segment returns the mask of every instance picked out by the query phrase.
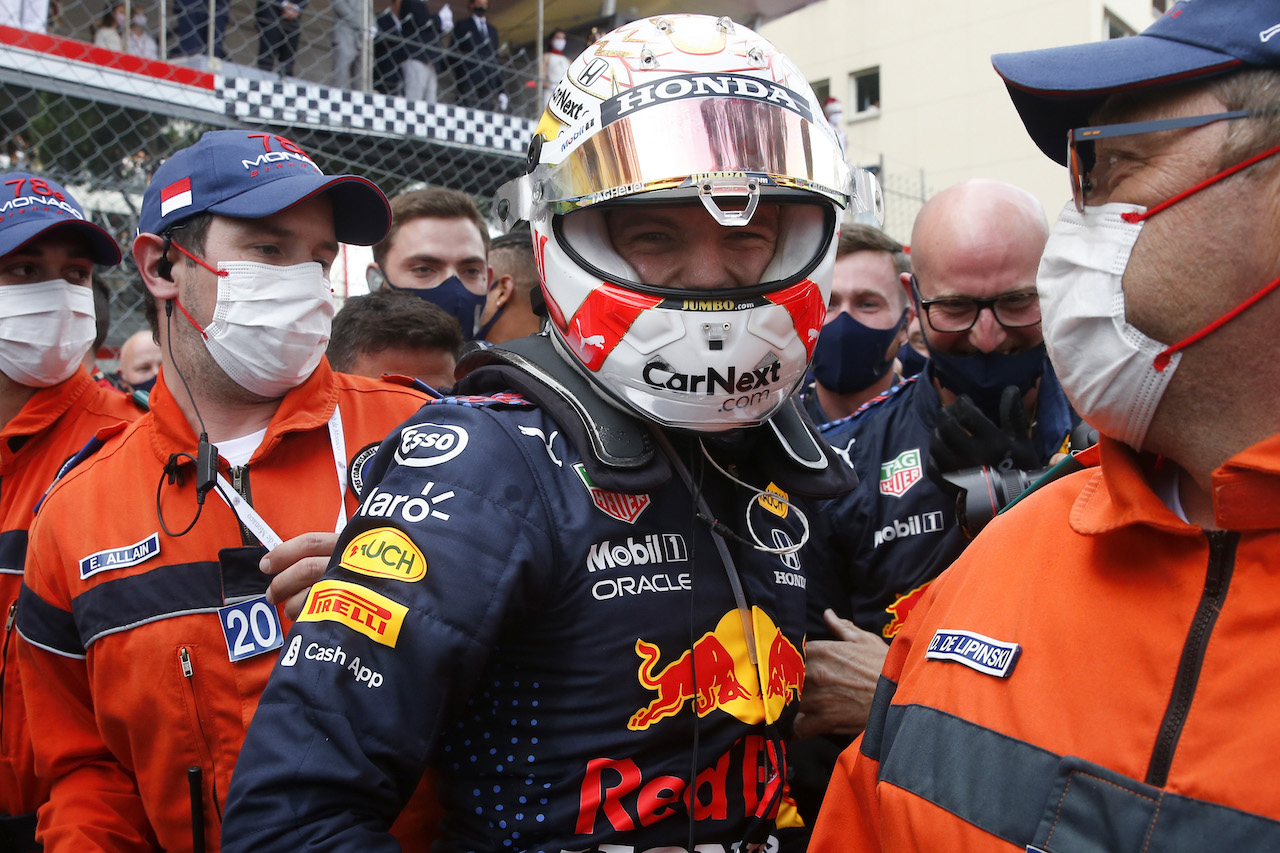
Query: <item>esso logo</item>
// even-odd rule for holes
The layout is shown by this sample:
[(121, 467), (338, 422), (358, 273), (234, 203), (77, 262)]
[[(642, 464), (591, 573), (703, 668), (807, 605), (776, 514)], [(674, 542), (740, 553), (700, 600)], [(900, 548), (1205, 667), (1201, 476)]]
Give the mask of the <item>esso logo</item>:
[(394, 457), (399, 464), (411, 467), (430, 467), (450, 461), (460, 455), (468, 444), (468, 434), (464, 428), (442, 424), (426, 423), (409, 426), (401, 430), (400, 439)]

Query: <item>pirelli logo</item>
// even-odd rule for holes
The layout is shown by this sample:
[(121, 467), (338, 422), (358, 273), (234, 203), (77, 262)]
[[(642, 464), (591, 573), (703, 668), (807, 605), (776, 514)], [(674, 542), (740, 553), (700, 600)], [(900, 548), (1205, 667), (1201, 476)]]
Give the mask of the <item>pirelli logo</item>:
[(338, 580), (323, 580), (313, 587), (299, 622), (333, 621), (344, 625), (383, 645), (394, 648), (408, 608), (361, 586)]

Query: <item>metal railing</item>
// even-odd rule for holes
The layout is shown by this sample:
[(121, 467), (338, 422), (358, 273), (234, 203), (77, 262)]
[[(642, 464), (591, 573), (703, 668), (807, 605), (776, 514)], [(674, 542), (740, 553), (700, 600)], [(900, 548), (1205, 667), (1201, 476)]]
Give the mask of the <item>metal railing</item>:
[[(396, 58), (420, 48), (419, 42), (397, 33), (389, 13), (376, 14), (370, 0), (124, 0), (53, 0), (46, 26), (47, 33), (231, 77), (293, 80), (390, 95), (404, 95), (403, 76), (396, 74)], [(538, 94), (556, 81), (539, 80), (538, 47), (501, 45), (495, 57), (482, 59), (453, 43), (454, 32), (441, 35), (437, 29), (435, 39), (427, 38), (426, 51), (436, 58), (430, 63), (438, 80), (435, 102), (478, 107), (536, 120), (543, 106)], [(469, 81), (484, 76), (493, 82), (479, 91)], [(142, 14), (144, 25), (135, 28), (132, 17)], [(126, 25), (117, 26), (116, 12)]]

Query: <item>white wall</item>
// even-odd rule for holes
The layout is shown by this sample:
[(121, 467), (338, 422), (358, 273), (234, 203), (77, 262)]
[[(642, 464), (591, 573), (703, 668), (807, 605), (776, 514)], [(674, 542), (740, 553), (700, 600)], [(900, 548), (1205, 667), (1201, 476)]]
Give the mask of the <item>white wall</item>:
[(344, 244), (340, 244), (339, 252), (330, 269), (330, 282), (339, 308), (347, 297), (362, 295), (369, 292), (366, 271), (373, 260), (372, 247)]
[[(1027, 136), (1001, 80), (990, 64), (991, 54), (1079, 43), (1103, 39), (1105, 10), (1140, 32), (1156, 18), (1148, 0), (911, 0), (823, 0), (761, 27), (760, 31), (798, 64), (811, 82), (830, 79), (831, 94), (844, 102), (849, 161), (857, 165), (875, 164), (883, 157), (885, 173), (917, 179), (924, 170), (927, 195), (970, 177), (991, 177), (1023, 186), (1041, 198), (1051, 222), (1069, 196), (1064, 169), (1044, 156)], [(880, 68), (881, 107), (877, 116), (861, 118), (854, 113), (847, 81), (850, 73), (875, 66)], [(914, 207), (898, 218), (887, 210), (886, 227), (895, 238), (907, 242)]]

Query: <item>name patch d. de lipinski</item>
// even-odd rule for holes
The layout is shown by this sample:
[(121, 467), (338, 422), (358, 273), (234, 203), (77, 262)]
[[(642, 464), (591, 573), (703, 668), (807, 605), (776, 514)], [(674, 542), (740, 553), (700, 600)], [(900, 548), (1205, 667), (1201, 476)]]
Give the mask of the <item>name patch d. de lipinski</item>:
[(986, 674), (1002, 678), (1009, 677), (1021, 653), (1020, 644), (1000, 641), (971, 631), (955, 629), (938, 629), (931, 640), (925, 655), (927, 659), (959, 663)]

